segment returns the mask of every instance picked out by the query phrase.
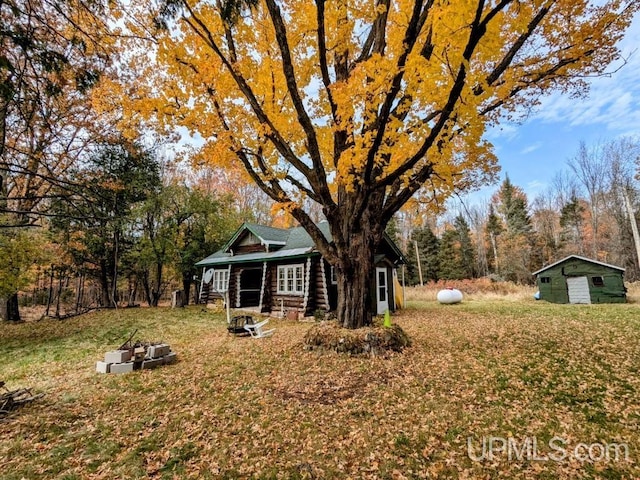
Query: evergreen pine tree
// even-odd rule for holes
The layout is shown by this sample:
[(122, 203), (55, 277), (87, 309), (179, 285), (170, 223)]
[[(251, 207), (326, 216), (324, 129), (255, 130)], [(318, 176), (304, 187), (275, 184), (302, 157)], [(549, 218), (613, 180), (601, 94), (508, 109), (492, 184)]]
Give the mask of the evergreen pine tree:
[(458, 254), (463, 273), (463, 278), (474, 278), (477, 276), (476, 259), (474, 247), (472, 242), (470, 229), (468, 224), (464, 217), (460, 214), (455, 218), (454, 223), (455, 232), (457, 233), (459, 245), (459, 250)]
[(430, 227), (426, 226), (414, 230), (411, 237), (411, 241), (406, 255), (408, 262), (407, 268), (408, 274), (408, 283), (416, 286), (420, 282), (417, 264), (415, 244), (417, 243), (422, 271), (423, 281), (426, 282), (439, 280), (439, 259), (438, 255), (439, 247), (439, 240), (434, 234)]
[(535, 257), (533, 251), (536, 241), (528, 211), (527, 198), (523, 191), (511, 183), (510, 179), (506, 177), (497, 193), (497, 211), (502, 215), (506, 229), (500, 236), (500, 241), (497, 249), (500, 253), (497, 264), (500, 275), (508, 280), (521, 283), (531, 282), (532, 261)]
[(527, 209), (527, 201), (523, 192), (512, 184), (507, 175), (498, 193), (500, 201), (500, 211), (505, 219), (506, 227), (507, 231), (511, 234), (527, 234), (531, 232), (531, 221)]
[(489, 212), (485, 229), (487, 235), (491, 246), (492, 254), (492, 260), (490, 264), (494, 273), (498, 273), (499, 266), (498, 247), (498, 236), (505, 230), (500, 219), (496, 213), (493, 204), (489, 204)]
[(573, 253), (584, 254), (584, 243), (582, 233), (583, 216), (585, 209), (576, 195), (572, 195), (569, 201), (561, 208), (560, 225), (562, 229), (561, 236), (561, 241), (566, 248)]
[(439, 261), (440, 278), (444, 279), (453, 280), (461, 279), (465, 278), (465, 268), (462, 262), (460, 251), (459, 235), (457, 230), (453, 229), (447, 229), (442, 236), (440, 240)]

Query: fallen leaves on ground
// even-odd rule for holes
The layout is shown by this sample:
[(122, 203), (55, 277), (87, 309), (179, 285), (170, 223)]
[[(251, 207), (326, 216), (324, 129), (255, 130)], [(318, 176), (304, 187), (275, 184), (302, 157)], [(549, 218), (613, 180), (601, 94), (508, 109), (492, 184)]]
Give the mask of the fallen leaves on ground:
[[(305, 351), (302, 341), (311, 324), (273, 320), (275, 336), (265, 339), (237, 338), (226, 334), (224, 317), (198, 308), (99, 312), (76, 319), (0, 326), (0, 377), (13, 387), (27, 386), (47, 395), (0, 425), (0, 476), (4, 479), (36, 478), (99, 479), (124, 478), (351, 478), (392, 479), (415, 478), (634, 478), (638, 476), (640, 361), (640, 326), (635, 305), (561, 306), (530, 302), (518, 303), (477, 301), (454, 306), (420, 303), (420, 309), (410, 308), (392, 318), (409, 334), (413, 344), (402, 353), (391, 353), (386, 357), (353, 357), (329, 352)], [(553, 436), (564, 438), (568, 450), (580, 443), (625, 443), (630, 447), (629, 460), (579, 461), (570, 455), (561, 462), (512, 458), (499, 454), (492, 460), (473, 461), (469, 454), (469, 442), (478, 456), (484, 439), (491, 437), (536, 438), (542, 455), (550, 453), (547, 444)], [(95, 361), (136, 327), (141, 337), (163, 339), (179, 354), (176, 365), (122, 375), (95, 374)]]

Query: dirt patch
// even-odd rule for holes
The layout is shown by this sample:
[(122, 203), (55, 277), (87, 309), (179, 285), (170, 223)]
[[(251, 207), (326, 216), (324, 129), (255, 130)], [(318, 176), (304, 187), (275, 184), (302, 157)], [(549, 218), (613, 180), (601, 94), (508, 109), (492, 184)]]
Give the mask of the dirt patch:
[(361, 394), (364, 388), (367, 384), (366, 380), (362, 378), (353, 378), (339, 384), (336, 384), (330, 381), (322, 381), (300, 385), (292, 385), (291, 387), (274, 392), (279, 396), (285, 400), (296, 400), (305, 404), (315, 404), (330, 405), (353, 397), (357, 394)]

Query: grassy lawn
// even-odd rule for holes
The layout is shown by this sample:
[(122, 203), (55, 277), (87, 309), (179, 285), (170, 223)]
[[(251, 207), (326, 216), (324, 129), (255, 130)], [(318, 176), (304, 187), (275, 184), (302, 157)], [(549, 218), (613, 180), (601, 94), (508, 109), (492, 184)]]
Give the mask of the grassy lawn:
[[(0, 378), (11, 388), (30, 387), (46, 396), (0, 423), (0, 479), (40, 478), (640, 478), (640, 318), (638, 305), (560, 306), (530, 300), (472, 299), (456, 307), (416, 301), (393, 319), (411, 335), (414, 345), (404, 353), (382, 358), (351, 358), (331, 353), (308, 352), (302, 349), (302, 337), (311, 324), (274, 320), (275, 335), (267, 339), (234, 338), (226, 334), (224, 316), (194, 306), (182, 310), (156, 309), (104, 311), (64, 321), (0, 325)], [(137, 339), (167, 341), (178, 354), (179, 363), (153, 370), (122, 375), (95, 374), (95, 362), (138, 329)], [(627, 444), (628, 460), (612, 456), (596, 461), (586, 459), (587, 450), (578, 444)], [(468, 455), (481, 456), (483, 439), (512, 437), (516, 449), (495, 450), (493, 459), (473, 460)], [(564, 448), (562, 461), (543, 460), (551, 455), (558, 459), (562, 452), (549, 446), (549, 440), (558, 437), (553, 445)], [(602, 453), (596, 445), (591, 454), (597, 460)]]

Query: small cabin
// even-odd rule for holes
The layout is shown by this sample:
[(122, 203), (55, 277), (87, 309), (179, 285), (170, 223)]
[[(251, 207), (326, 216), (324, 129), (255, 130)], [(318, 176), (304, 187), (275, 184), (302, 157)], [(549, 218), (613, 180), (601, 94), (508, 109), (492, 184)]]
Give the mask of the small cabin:
[(533, 273), (540, 293), (540, 299), (555, 303), (589, 304), (594, 303), (626, 303), (626, 288), (623, 280), (624, 268), (619, 267), (576, 255), (571, 255)]
[[(316, 249), (313, 241), (303, 227), (282, 229), (245, 222), (235, 233), (223, 248), (197, 263), (202, 269), (199, 299), (200, 303), (212, 303), (228, 297), (230, 307), (277, 315), (309, 316), (318, 311), (333, 311), (337, 305), (337, 284), (335, 271)], [(382, 315), (387, 310), (393, 311), (397, 308), (396, 295), (401, 287), (397, 281), (397, 266), (406, 263), (397, 245), (386, 234), (374, 257), (376, 271), (371, 279), (372, 311)], [(331, 241), (328, 222), (321, 222), (318, 226), (326, 238)]]

